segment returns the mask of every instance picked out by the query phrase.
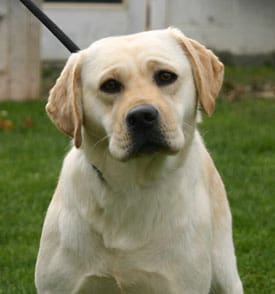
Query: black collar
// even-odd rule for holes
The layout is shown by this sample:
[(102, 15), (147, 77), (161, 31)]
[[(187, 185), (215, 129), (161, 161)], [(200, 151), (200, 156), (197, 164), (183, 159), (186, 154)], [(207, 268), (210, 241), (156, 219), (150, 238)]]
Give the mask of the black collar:
[(106, 182), (105, 178), (103, 176), (102, 172), (93, 164), (91, 164), (93, 168), (97, 174), (97, 175), (102, 182)]

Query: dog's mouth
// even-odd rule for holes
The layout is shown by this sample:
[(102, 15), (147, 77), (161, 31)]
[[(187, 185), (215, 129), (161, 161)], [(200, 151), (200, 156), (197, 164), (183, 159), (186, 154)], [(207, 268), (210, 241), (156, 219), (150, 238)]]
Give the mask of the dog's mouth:
[(182, 134), (179, 130), (167, 131), (162, 122), (161, 116), (158, 110), (151, 105), (144, 104), (131, 108), (127, 113), (124, 123), (124, 135), (117, 136), (117, 132), (111, 138), (109, 148), (112, 155), (119, 160), (124, 161), (133, 158), (150, 155), (156, 153), (163, 153), (169, 155), (177, 153), (182, 148), (184, 139)]
[(140, 147), (138, 150), (133, 152), (133, 153), (138, 154), (149, 154), (154, 153), (158, 151), (162, 151), (160, 150), (164, 149), (163, 146), (159, 145), (160, 144), (151, 143), (150, 144), (146, 144)]
[(158, 153), (162, 154), (171, 155), (176, 153), (180, 150), (174, 148), (168, 144), (168, 142), (165, 137), (165, 136), (158, 132), (157, 133), (147, 132), (145, 131), (144, 133), (137, 135), (132, 135), (128, 134), (126, 137), (127, 139), (125, 143), (120, 142), (121, 144), (118, 143), (117, 140), (112, 140), (116, 142), (115, 143), (111, 141), (109, 145), (109, 150), (112, 156), (117, 159), (121, 161), (127, 161), (131, 159), (142, 157), (151, 156)]
[(151, 154), (160, 151), (168, 150), (169, 147), (161, 130), (160, 123), (160, 116), (159, 112), (156, 108), (151, 105), (147, 104), (143, 104), (133, 108), (128, 111), (125, 121), (130, 141), (128, 152), (128, 157), (133, 157), (142, 155)]
[(127, 138), (125, 143), (118, 144), (117, 140), (113, 140), (109, 146), (112, 156), (121, 161), (126, 161), (135, 158), (150, 156), (160, 153), (161, 154), (172, 155), (178, 153), (181, 148), (183, 143), (182, 144), (183, 139), (179, 140), (181, 142), (176, 145), (172, 145), (165, 135), (158, 131), (153, 132), (151, 131), (147, 133), (145, 129), (142, 133), (129, 134), (125, 137)]
[(135, 157), (145, 155), (149, 155), (158, 152), (167, 152), (171, 151), (163, 134), (157, 129), (158, 130), (144, 130), (130, 134), (131, 142), (133, 142), (129, 145), (128, 152), (128, 157)]

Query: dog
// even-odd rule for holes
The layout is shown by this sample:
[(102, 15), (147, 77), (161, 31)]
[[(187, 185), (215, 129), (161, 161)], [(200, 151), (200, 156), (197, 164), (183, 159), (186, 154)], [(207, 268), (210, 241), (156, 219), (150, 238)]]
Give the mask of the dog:
[(123, 36), (106, 38), (95, 42), (88, 48), (71, 55), (50, 93), (46, 109), (50, 117), (60, 130), (72, 138), (73, 146), (65, 158), (57, 187), (47, 212), (44, 224), (36, 266), (35, 281), (38, 293), (153, 294), (242, 294), (243, 290), (237, 269), (232, 236), (231, 215), (223, 183), (196, 127), (199, 106), (208, 116), (214, 112), (216, 98), (223, 82), (224, 66), (212, 52), (196, 41), (189, 38), (176, 28), (170, 28)]

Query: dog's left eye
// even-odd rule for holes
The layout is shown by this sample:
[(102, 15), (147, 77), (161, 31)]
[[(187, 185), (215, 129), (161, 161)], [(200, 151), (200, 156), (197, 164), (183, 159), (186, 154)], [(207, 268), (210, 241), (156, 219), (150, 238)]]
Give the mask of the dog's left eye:
[(118, 81), (114, 79), (109, 79), (101, 84), (100, 89), (102, 91), (109, 94), (113, 94), (121, 92), (123, 85)]
[(154, 78), (155, 81), (158, 86), (165, 86), (171, 84), (176, 81), (178, 76), (174, 73), (169, 71), (167, 71), (162, 70), (155, 73)]

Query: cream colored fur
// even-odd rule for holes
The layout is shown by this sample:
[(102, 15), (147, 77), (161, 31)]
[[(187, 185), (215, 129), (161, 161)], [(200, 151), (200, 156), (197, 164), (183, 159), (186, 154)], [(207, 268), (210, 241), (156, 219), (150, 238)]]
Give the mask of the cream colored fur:
[[(129, 36), (106, 38), (94, 43), (90, 47), (71, 56), (49, 97), (47, 111), (58, 127), (73, 138), (75, 144), (65, 158), (57, 187), (46, 215), (36, 267), (35, 279), (38, 293), (45, 294), (79, 293), (112, 294), (121, 293), (134, 294), (240, 294), (244, 292), (237, 271), (232, 237), (231, 216), (223, 184), (196, 128), (196, 115), (198, 102), (207, 114), (213, 113), (215, 102), (223, 79), (223, 66), (212, 52), (175, 29), (152, 31)], [(127, 149), (130, 143), (125, 122), (126, 111), (140, 104), (150, 104), (159, 109), (162, 129), (170, 145), (170, 152), (160, 152), (131, 158), (127, 157)], [(157, 70), (171, 70), (179, 76), (173, 84), (163, 87), (158, 87), (152, 78)], [(123, 92), (112, 95), (104, 93), (99, 89), (102, 82), (109, 78), (117, 79), (124, 85)], [(102, 178), (93, 166), (102, 173)]]

